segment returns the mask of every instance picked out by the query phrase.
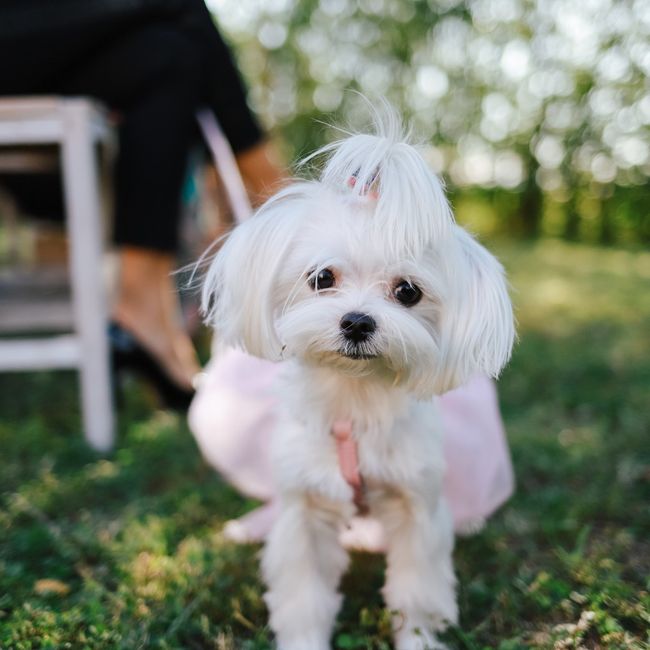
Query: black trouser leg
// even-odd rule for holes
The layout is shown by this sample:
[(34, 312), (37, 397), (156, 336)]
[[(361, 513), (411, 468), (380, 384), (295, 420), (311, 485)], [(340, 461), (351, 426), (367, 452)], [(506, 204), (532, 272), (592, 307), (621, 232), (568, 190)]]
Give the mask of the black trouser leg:
[(66, 94), (83, 93), (97, 97), (121, 112), (120, 147), (116, 170), (115, 243), (173, 252), (177, 246), (179, 205), (189, 150), (195, 131), (194, 117), (200, 90), (199, 57), (189, 40), (169, 27), (162, 25), (148, 27), (129, 33), (79, 68), (63, 88)]

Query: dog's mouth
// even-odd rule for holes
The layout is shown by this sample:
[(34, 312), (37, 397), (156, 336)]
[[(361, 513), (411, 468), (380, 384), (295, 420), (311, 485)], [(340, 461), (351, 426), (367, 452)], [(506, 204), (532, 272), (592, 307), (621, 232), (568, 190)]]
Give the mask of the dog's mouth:
[(380, 356), (376, 352), (355, 348), (349, 347), (345, 347), (338, 350), (339, 355), (346, 358), (354, 360), (370, 360), (378, 358)]
[(375, 359), (379, 356), (375, 354), (361, 353), (351, 353), (343, 352), (340, 354), (346, 358), (357, 360), (368, 360)]

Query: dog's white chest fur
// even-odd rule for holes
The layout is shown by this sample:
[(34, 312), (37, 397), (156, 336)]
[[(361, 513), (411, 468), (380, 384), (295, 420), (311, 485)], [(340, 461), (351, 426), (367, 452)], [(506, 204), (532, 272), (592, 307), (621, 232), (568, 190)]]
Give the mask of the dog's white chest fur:
[(428, 491), (433, 499), (439, 492), (443, 469), (440, 425), (435, 400), (419, 401), (385, 380), (366, 377), (344, 377), (336, 370), (303, 365), (295, 362), (287, 365), (281, 386), (282, 415), (277, 426), (272, 446), (276, 478), (282, 490), (313, 488), (340, 501), (350, 501), (350, 490), (342, 476), (331, 425), (337, 419), (350, 420), (358, 450), (359, 470), (367, 487), (371, 503), (378, 492), (415, 489)]

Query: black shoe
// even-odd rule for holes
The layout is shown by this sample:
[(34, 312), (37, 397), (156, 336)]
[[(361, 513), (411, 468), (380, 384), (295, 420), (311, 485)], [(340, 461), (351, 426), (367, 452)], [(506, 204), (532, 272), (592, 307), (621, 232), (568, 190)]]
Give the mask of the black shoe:
[(130, 332), (115, 322), (110, 322), (108, 330), (109, 341), (113, 370), (115, 374), (127, 369), (133, 371), (153, 385), (165, 407), (184, 412), (188, 410), (195, 393), (194, 389), (183, 389), (170, 379), (159, 363), (139, 342)]

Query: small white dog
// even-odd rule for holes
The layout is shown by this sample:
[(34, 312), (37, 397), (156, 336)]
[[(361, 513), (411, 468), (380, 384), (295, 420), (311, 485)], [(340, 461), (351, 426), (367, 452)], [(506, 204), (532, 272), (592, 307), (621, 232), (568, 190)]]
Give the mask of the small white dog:
[(457, 620), (452, 524), (440, 489), (444, 470), (435, 396), (466, 382), (473, 374), (497, 375), (509, 358), (514, 338), (513, 314), (501, 265), (455, 222), (440, 183), (416, 148), (403, 141), (398, 120), (390, 115), (377, 126), (377, 135), (354, 135), (318, 151), (329, 156), (319, 181), (297, 181), (279, 192), (231, 234), (209, 268), (203, 291), (203, 307), (221, 342), (242, 347), (251, 354), (273, 360), (287, 360), (281, 391), (283, 410), (275, 436), (273, 460), (282, 509), (263, 551), (262, 568), (268, 590), (265, 597), (280, 650), (327, 650), (341, 596), (336, 589), (349, 559), (338, 541), (339, 531), (359, 509), (370, 511), (383, 524), (387, 541), (386, 604), (394, 615), (395, 647), (400, 650), (441, 647), (434, 633)]

